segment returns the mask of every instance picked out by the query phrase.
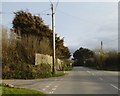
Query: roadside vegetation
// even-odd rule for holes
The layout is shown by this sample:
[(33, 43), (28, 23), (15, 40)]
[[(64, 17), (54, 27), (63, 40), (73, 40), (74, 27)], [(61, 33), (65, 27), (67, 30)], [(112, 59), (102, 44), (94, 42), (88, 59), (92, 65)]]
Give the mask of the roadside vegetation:
[[(52, 56), (52, 39), (53, 37), (52, 32), (48, 25), (46, 25), (40, 17), (32, 15), (31, 13), (23, 11), (17, 11), (19, 12), (15, 12), (15, 17), (13, 20), (13, 26), (10, 30), (8, 29), (4, 26), (2, 26), (2, 68), (2, 78), (5, 79), (28, 79), (43, 78), (52, 77), (51, 66), (48, 64), (35, 65), (35, 54), (38, 53), (46, 55), (46, 54)], [(65, 66), (66, 70), (68, 68), (69, 70), (69, 66), (68, 61), (66, 64), (66, 60), (69, 60), (70, 54), (68, 47), (64, 46), (64, 39), (60, 37), (56, 34), (55, 38), (56, 46), (56, 58), (63, 60), (63, 67)], [(60, 72), (62, 70), (61, 68)], [(57, 76), (59, 75), (54, 75)]]
[(119, 64), (118, 60), (120, 60), (120, 53), (119, 53), (115, 51), (111, 51), (107, 52), (99, 50), (94, 52), (95, 51), (93, 51), (89, 49), (83, 48), (82, 47), (80, 48), (74, 52), (73, 56), (74, 58), (73, 57), (74, 61), (74, 64), (72, 65), (77, 66), (84, 66), (100, 70), (107, 70), (118, 71), (120, 70), (119, 68)]
[(44, 96), (44, 93), (42, 92), (30, 89), (22, 88), (11, 87), (7, 85), (4, 84), (0, 86), (1, 91), (1, 95), (4, 96)]

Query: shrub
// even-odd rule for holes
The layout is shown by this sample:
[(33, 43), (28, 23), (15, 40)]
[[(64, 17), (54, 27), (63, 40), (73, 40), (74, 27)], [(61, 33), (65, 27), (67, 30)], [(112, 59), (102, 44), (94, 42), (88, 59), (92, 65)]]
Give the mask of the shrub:
[(51, 72), (51, 68), (49, 64), (42, 64), (40, 65), (34, 65), (33, 68), (32, 73), (34, 78), (42, 78), (51, 77), (52, 76)]
[(61, 71), (62, 69), (62, 71), (65, 70), (63, 71), (68, 71), (72, 70), (73, 66), (72, 68), (72, 61), (68, 59), (64, 59), (63, 62)]
[(113, 51), (109, 51), (111, 52), (104, 52), (104, 54), (102, 54), (102, 57), (100, 53), (99, 55), (97, 54), (95, 55), (94, 60), (95, 60), (92, 65), (93, 66), (88, 66), (91, 67), (92, 67), (103, 70), (119, 70), (118, 67), (119, 69), (118, 64), (119, 66), (118, 60), (119, 56), (117, 52)]
[(49, 40), (47, 38), (43, 38), (40, 42), (39, 39), (36, 37), (31, 35), (26, 37), (19, 38), (15, 35), (13, 31), (8, 32), (10, 33), (9, 39), (7, 33), (8, 33), (6, 28), (2, 28), (2, 63), (3, 67), (2, 78), (11, 79), (13, 78), (18, 79), (27, 79), (38, 78), (42, 78), (51, 76), (51, 72), (50, 71), (51, 69), (49, 65), (47, 64), (43, 64), (39, 66), (35, 66), (34, 63), (35, 57), (35, 53), (39, 52), (40, 53), (47, 54), (51, 54), (51, 49), (49, 44)]
[(51, 68), (49, 64), (34, 65), (26, 64), (20, 64), (16, 67), (17, 66), (12, 66), (16, 68), (14, 70), (10, 70), (10, 66), (3, 66), (6, 68), (3, 68), (3, 76), (2, 74), (3, 78), (4, 79), (14, 79), (12, 78), (17, 79), (29, 79), (42, 78), (51, 77), (52, 76), (51, 72)]

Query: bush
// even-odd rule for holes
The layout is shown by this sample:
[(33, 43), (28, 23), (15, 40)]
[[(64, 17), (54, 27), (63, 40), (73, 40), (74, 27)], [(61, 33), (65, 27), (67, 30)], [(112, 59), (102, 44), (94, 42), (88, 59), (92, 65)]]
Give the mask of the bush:
[(17, 37), (14, 33), (14, 31), (10, 31), (10, 36), (8, 39), (7, 32), (6, 28), (2, 28), (2, 65), (3, 69), (2, 76), (3, 79), (13, 79), (11, 78), (18, 79), (25, 79), (42, 78), (51, 76), (51, 71), (50, 65), (46, 64), (44, 64), (36, 66), (34, 65), (35, 59), (35, 53), (49, 54), (50, 56), (51, 52), (51, 49), (49, 43), (50, 43), (48, 39), (46, 38), (41, 39), (43, 40), (39, 40), (39, 38), (34, 36), (30, 35), (26, 37), (22, 37), (21, 39)]
[(33, 68), (32, 73), (34, 78), (42, 78), (51, 77), (52, 76), (51, 69), (50, 65), (48, 64), (42, 64), (40, 65), (34, 65)]
[(91, 61), (86, 62), (85, 66), (86, 65), (88, 67), (95, 68), (101, 70), (119, 70), (119, 63), (118, 62), (119, 56), (117, 52), (112, 51), (107, 53), (105, 51), (102, 55), (100, 54), (96, 54), (94, 57), (94, 62), (89, 62)]
[(104, 68), (104, 69), (111, 70), (119, 70), (119, 66), (117, 65), (119, 65), (118, 58), (119, 58), (117, 53), (115, 52), (110, 52), (109, 51), (108, 56), (105, 60), (103, 64)]
[(29, 79), (42, 78), (51, 77), (52, 76), (51, 72), (51, 68), (49, 64), (34, 65), (26, 64), (18, 64), (17, 67), (13, 65), (11, 65), (16, 69), (12, 70), (10, 68), (11, 66), (4, 66), (2, 74), (2, 78), (5, 79)]
[(73, 70), (71, 69), (73, 68), (71, 64), (72, 64), (72, 61), (68, 59), (65, 59), (63, 60), (62, 69), (60, 70), (64, 71), (62, 70), (67, 71)]

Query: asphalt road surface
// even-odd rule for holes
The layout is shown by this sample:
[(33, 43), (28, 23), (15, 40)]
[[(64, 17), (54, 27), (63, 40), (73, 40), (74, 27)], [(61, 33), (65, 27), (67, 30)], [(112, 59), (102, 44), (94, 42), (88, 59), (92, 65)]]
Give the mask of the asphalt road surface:
[(68, 72), (69, 74), (65, 76), (59, 77), (50, 78), (46, 79), (42, 79), (28, 80), (3, 80), (3, 82), (7, 83), (12, 84), (17, 87), (28, 88), (29, 88), (42, 91), (48, 94), (118, 94), (118, 92), (120, 89), (118, 87), (118, 72), (112, 71), (102, 71), (94, 70), (89, 68), (83, 67), (74, 67), (73, 70)]

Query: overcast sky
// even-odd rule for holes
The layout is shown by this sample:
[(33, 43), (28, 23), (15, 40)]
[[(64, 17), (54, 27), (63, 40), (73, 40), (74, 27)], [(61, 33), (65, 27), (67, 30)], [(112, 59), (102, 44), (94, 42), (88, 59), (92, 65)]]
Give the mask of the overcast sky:
[[(56, 10), (55, 19), (55, 26), (56, 32), (61, 38), (64, 37), (65, 43), (65, 45), (69, 47), (72, 52), (79, 48), (80, 47), (85, 47), (91, 49), (96, 49), (100, 48), (100, 42), (103, 41), (103, 48), (106, 49), (112, 49), (117, 50), (118, 48), (118, 3), (116, 2), (59, 2)], [(11, 24), (14, 17), (13, 11), (14, 12), (15, 12), (19, 10), (27, 10), (33, 14), (36, 15), (39, 13), (47, 25), (51, 26), (51, 16), (48, 16), (44, 14), (51, 13), (50, 7), (50, 3), (48, 2), (42, 2), (36, 3), (30, 2), (22, 3), (18, 2), (14, 3), (13, 2), (7, 3), (9, 2), (5, 2), (3, 3), (2, 4), (2, 13), (3, 11), (2, 18), (2, 24), (3, 24), (8, 27), (10, 27), (13, 25)], [(56, 7), (56, 3), (54, 3), (55, 8)], [(47, 9), (50, 9), (46, 11), (43, 11)]]

